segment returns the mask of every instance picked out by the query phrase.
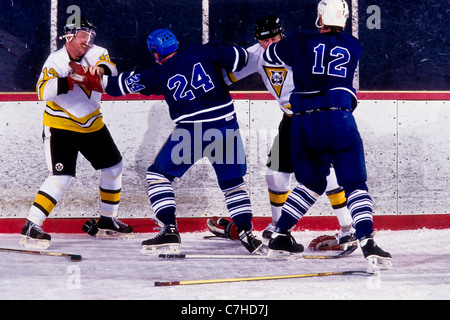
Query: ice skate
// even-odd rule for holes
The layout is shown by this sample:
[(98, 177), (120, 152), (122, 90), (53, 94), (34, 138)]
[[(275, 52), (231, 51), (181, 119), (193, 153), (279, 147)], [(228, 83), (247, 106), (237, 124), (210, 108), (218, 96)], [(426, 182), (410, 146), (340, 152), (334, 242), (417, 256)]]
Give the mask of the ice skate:
[(392, 256), (387, 252), (378, 247), (374, 240), (372, 235), (370, 235), (361, 239), (360, 240), (360, 246), (362, 250), (364, 257), (368, 260), (370, 267), (377, 268), (388, 269), (392, 267)]
[(132, 227), (128, 226), (128, 225), (121, 221), (116, 217), (111, 217), (101, 216), (97, 223), (98, 227), (98, 231), (96, 237), (100, 238), (113, 239), (128, 239), (133, 237), (134, 235)]
[(159, 234), (153, 238), (151, 238), (142, 242), (142, 248), (141, 252), (146, 255), (163, 253), (178, 254), (181, 241), (179, 233), (177, 229), (176, 225), (165, 225)]
[(275, 222), (271, 222), (263, 231), (262, 234), (262, 238), (265, 239), (269, 240), (271, 237), (274, 231), (275, 227)]
[(40, 226), (34, 223), (27, 219), (26, 225), (22, 229), (21, 233), (22, 239), (21, 237), (20, 244), (25, 247), (29, 248), (48, 249), (50, 245), (51, 236), (43, 231)]
[(256, 236), (249, 230), (238, 230), (239, 238), (244, 247), (251, 253), (254, 254), (260, 254), (262, 253), (261, 248), (262, 250), (262, 241), (256, 238)]
[(356, 236), (355, 235), (355, 230), (352, 225), (345, 227), (341, 227), (341, 228), (337, 236), (338, 240), (338, 244), (340, 245), (340, 249), (344, 250), (345, 251), (348, 247), (352, 246), (356, 246), (358, 245)]
[(289, 231), (282, 231), (276, 228), (269, 242), (269, 251), (267, 257), (269, 259), (280, 259), (287, 258), (298, 255), (304, 251), (303, 245), (297, 243)]

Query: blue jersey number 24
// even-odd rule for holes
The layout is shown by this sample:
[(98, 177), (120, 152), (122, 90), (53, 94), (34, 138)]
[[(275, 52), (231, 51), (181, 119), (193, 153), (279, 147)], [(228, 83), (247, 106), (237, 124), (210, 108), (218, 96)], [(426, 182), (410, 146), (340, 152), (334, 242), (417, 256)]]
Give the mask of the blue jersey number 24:
[(173, 90), (175, 89), (173, 96), (176, 101), (183, 100), (192, 100), (196, 98), (191, 88), (197, 89), (202, 88), (206, 92), (210, 91), (215, 87), (209, 75), (205, 71), (200, 63), (196, 63), (193, 67), (191, 80), (190, 81), (190, 87), (188, 80), (185, 76), (181, 74), (177, 74), (173, 76), (168, 80), (167, 85), (168, 89)]
[(350, 55), (349, 51), (345, 48), (338, 46), (334, 47), (330, 52), (330, 56), (335, 58), (328, 63), (327, 70), (324, 65), (324, 60), (325, 44), (321, 43), (314, 48), (315, 58), (315, 63), (312, 69), (312, 74), (325, 74), (325, 70), (327, 75), (331, 76), (340, 77), (346, 77), (347, 73), (347, 68), (343, 66), (346, 65), (350, 60)]

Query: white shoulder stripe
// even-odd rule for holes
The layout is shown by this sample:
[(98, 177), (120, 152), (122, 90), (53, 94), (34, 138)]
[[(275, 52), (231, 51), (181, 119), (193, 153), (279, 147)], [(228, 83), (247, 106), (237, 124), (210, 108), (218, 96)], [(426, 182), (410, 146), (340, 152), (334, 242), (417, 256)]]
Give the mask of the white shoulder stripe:
[(192, 117), (200, 114), (209, 112), (213, 111), (230, 106), (232, 103), (232, 101), (228, 102), (228, 103), (210, 108), (197, 111), (197, 112), (192, 113), (181, 116), (173, 120), (176, 123), (186, 118)]

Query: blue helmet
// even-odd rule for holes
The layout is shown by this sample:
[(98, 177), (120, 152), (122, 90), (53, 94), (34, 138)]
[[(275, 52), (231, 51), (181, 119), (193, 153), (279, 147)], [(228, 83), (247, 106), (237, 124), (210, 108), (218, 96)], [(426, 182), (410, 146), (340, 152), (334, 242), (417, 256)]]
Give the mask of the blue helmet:
[(169, 30), (165, 29), (157, 29), (150, 34), (147, 40), (147, 45), (152, 55), (158, 60), (153, 53), (156, 52), (162, 57), (166, 56), (178, 50), (178, 44), (177, 39), (173, 33)]

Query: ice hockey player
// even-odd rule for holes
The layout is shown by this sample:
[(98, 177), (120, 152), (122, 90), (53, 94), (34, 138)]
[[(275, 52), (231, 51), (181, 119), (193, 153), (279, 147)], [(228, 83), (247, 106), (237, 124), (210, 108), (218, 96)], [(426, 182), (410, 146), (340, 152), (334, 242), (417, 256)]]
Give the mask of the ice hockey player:
[(71, 24), (64, 27), (63, 37), (66, 41), (63, 47), (50, 55), (44, 64), (37, 86), (39, 100), (46, 101), (43, 124), (44, 124), (43, 138), (46, 160), (50, 174), (40, 188), (30, 209), (27, 221), (21, 232), (23, 246), (49, 248), (51, 236), (42, 230), (41, 226), (69, 186), (76, 172), (77, 157), (79, 152), (88, 160), (95, 169), (101, 171), (99, 186), (100, 190), (100, 218), (96, 227), (97, 235), (109, 237), (111, 235), (128, 237), (132, 235), (132, 228), (120, 221), (117, 217), (122, 181), (122, 157), (103, 121), (99, 103), (101, 98), (101, 94), (77, 85), (68, 62), (75, 61), (89, 69), (89, 73), (113, 75), (117, 74), (116, 66), (110, 60), (107, 50), (93, 44), (96, 34), (94, 25), (82, 17), (79, 25)]
[[(268, 188), (272, 214), (272, 221), (263, 233), (263, 238), (270, 238), (274, 228), (281, 214), (281, 209), (289, 195), (291, 184), (291, 176), (294, 171), (291, 158), (291, 140), (290, 135), (292, 112), (289, 102), (290, 94), (294, 87), (291, 67), (277, 65), (264, 61), (262, 55), (265, 49), (272, 43), (276, 43), (285, 37), (285, 31), (279, 18), (273, 14), (265, 17), (258, 18), (255, 26), (254, 35), (258, 43), (248, 48), (249, 62), (240, 72), (225, 73), (225, 82), (230, 85), (254, 73), (259, 73), (266, 87), (278, 102), (283, 116), (278, 128), (278, 133), (272, 146), (267, 164), (266, 179)], [(326, 192), (334, 212), (338, 219), (341, 228), (337, 235), (322, 236), (313, 240), (309, 247), (313, 250), (337, 250), (341, 248), (345, 250), (348, 245), (354, 244), (355, 240), (353, 222), (349, 211), (346, 205), (345, 193), (342, 187), (338, 185), (334, 170), (331, 166), (330, 173), (327, 177), (327, 187)], [(208, 220), (208, 226), (217, 236), (229, 237), (229, 230), (233, 229), (223, 220), (215, 217)]]
[(391, 255), (378, 247), (373, 238), (372, 200), (368, 192), (363, 146), (352, 112), (358, 104), (353, 82), (354, 74), (361, 52), (361, 45), (357, 39), (342, 33), (350, 12), (347, 3), (343, 0), (323, 0), (318, 4), (316, 25), (320, 32), (311, 36), (299, 33), (289, 36), (274, 44), (269, 45), (263, 55), (266, 61), (274, 64), (291, 66), (294, 76), (294, 89), (290, 98), (293, 115), (292, 122), (292, 157), (296, 179), (301, 183), (290, 193), (269, 243), (269, 257), (274, 254), (295, 254), (303, 251), (303, 246), (297, 243), (291, 235), (290, 231), (316, 201), (319, 196), (324, 193), (327, 184), (326, 177), (329, 173), (329, 162), (333, 165), (339, 183), (345, 191), (349, 209), (353, 219), (357, 237), (365, 258), (372, 264), (390, 267)]
[[(114, 97), (136, 92), (146, 95), (163, 95), (169, 107), (169, 113), (176, 126), (174, 130), (161, 149), (154, 162), (147, 170), (148, 196), (155, 215), (155, 219), (161, 227), (161, 232), (155, 237), (142, 242), (143, 250), (154, 251), (162, 248), (177, 252), (181, 241), (177, 227), (175, 198), (172, 183), (175, 178), (181, 178), (188, 169), (198, 160), (207, 156), (215, 171), (219, 186), (223, 192), (228, 211), (237, 228), (239, 238), (245, 248), (252, 253), (257, 253), (263, 243), (252, 234), (252, 212), (250, 200), (245, 187), (243, 177), (246, 172), (246, 163), (242, 140), (240, 135), (234, 107), (229, 91), (216, 69), (223, 68), (232, 71), (238, 71), (246, 64), (248, 57), (246, 50), (237, 46), (225, 47), (213, 42), (203, 45), (198, 45), (179, 51), (177, 37), (168, 29), (158, 29), (150, 34), (147, 41), (149, 50), (158, 64), (141, 73), (125, 72), (116, 77), (104, 77), (102, 82), (106, 92)], [(211, 140), (203, 139), (205, 132), (214, 133), (215, 145), (214, 151), (207, 152)], [(180, 136), (184, 137), (180, 143)]]

